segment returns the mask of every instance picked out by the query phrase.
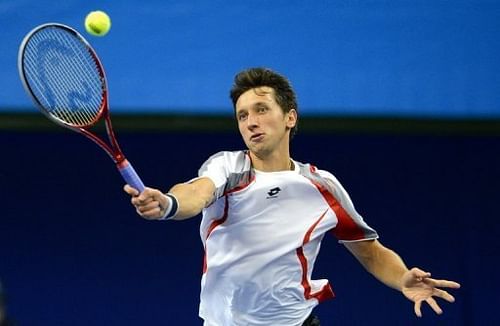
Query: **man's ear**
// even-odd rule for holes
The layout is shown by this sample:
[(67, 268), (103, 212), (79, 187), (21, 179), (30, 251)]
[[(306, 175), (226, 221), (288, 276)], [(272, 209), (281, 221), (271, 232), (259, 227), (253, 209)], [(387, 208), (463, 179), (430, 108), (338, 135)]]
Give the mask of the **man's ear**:
[(286, 115), (287, 122), (286, 123), (287, 127), (291, 129), (292, 128), (297, 124), (298, 115), (296, 110), (295, 109), (291, 109)]

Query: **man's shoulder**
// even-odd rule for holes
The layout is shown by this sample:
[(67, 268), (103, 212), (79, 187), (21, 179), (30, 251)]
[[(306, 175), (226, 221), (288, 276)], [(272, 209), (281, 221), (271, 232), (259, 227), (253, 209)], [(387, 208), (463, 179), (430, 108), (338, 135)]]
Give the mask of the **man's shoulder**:
[(315, 165), (311, 163), (305, 163), (294, 160), (294, 162), (299, 168), (300, 172), (304, 172), (320, 174), (331, 174), (331, 173), (325, 170), (319, 168)]
[(305, 177), (309, 179), (317, 180), (320, 179), (324, 179), (336, 181), (337, 180), (335, 176), (330, 172), (326, 170), (318, 168), (318, 167), (313, 164), (309, 163), (305, 163), (294, 161), (297, 165), (299, 169), (299, 173)]
[(237, 151), (221, 151), (214, 154), (208, 158), (202, 166), (200, 170), (205, 170), (209, 168), (209, 166), (218, 167), (222, 167), (226, 170), (231, 171), (239, 171), (247, 169), (251, 166), (249, 157), (247, 151), (243, 150), (239, 150)]
[(207, 162), (215, 161), (228, 162), (233, 162), (242, 160), (246, 160), (247, 156), (247, 151), (243, 150), (238, 150), (236, 151), (220, 151), (210, 156), (206, 161)]

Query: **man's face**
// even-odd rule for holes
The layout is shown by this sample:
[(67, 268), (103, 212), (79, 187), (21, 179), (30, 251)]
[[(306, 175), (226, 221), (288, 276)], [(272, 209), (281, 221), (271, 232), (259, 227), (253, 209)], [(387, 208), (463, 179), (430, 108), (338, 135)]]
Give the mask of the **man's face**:
[(236, 117), (238, 122), (239, 130), (245, 143), (251, 152), (259, 156), (264, 156), (270, 154), (285, 144), (288, 151), (289, 131), (296, 123), (296, 114), (294, 109), (285, 114), (275, 99), (274, 89), (265, 86), (248, 90), (239, 97), (236, 103)]

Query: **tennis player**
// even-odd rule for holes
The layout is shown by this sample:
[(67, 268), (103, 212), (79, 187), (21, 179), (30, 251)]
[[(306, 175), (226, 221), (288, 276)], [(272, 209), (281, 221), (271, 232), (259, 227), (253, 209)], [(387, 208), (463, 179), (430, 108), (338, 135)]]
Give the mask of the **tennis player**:
[(414, 313), (421, 317), (421, 306), (424, 301), (438, 314), (443, 313), (435, 298), (453, 302), (455, 298), (442, 288), (460, 288), (459, 284), (453, 281), (432, 279), (430, 273), (417, 268), (409, 269), (397, 254), (380, 243), (376, 231), (367, 224), (355, 209), (348, 194), (333, 175), (312, 165), (298, 162), (290, 157), (290, 140), (297, 130), (298, 114), (296, 96), (288, 80), (279, 74), (265, 68), (253, 68), (238, 73), (230, 93), (240, 133), (248, 149), (234, 152), (219, 152), (208, 159), (201, 167), (197, 178), (174, 186), (165, 194), (156, 189), (146, 188), (141, 194), (128, 185), (124, 187), (139, 215), (146, 219), (157, 220), (168, 219), (181, 220), (193, 217), (202, 212), (200, 234), (205, 250), (205, 256), (201, 287), (199, 314), (206, 326), (267, 325), (280, 326), (321, 325), (312, 313), (314, 306), (335, 296), (327, 279), (313, 280), (311, 276), (321, 241), (327, 232), (333, 233), (369, 272), (386, 285), (402, 292), (405, 297), (414, 302)]

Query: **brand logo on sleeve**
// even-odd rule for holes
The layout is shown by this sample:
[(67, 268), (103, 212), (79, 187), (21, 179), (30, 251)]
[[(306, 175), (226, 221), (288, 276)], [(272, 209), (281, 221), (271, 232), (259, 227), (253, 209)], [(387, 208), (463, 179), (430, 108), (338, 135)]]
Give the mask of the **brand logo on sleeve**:
[(277, 198), (278, 195), (281, 190), (279, 187), (276, 187), (271, 189), (267, 192), (268, 196), (267, 195), (266, 199)]

